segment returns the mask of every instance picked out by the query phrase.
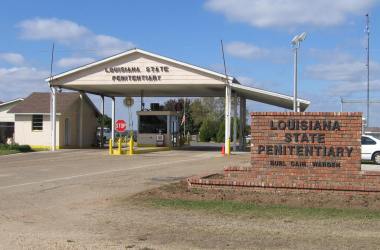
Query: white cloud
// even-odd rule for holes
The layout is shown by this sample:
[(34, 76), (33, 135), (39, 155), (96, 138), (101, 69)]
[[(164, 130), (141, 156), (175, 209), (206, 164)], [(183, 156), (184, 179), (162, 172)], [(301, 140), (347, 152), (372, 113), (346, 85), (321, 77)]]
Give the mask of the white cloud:
[(243, 76), (237, 76), (236, 78), (241, 84), (246, 85), (251, 85), (255, 84), (255, 80), (251, 77)]
[(2, 60), (10, 64), (15, 65), (20, 65), (24, 63), (25, 61), (24, 57), (20, 54), (16, 53), (0, 53), (0, 60)]
[[(320, 63), (312, 65), (306, 67), (305, 73), (308, 78), (315, 80), (320, 80), (329, 83), (329, 95), (348, 95), (366, 90), (366, 84), (367, 69), (364, 60), (357, 60), (347, 54), (335, 51), (326, 51), (320, 53), (320, 57), (316, 58), (323, 58)], [(373, 60), (370, 64), (370, 83), (372, 91), (380, 91), (379, 85), (380, 81), (380, 64)]]
[(18, 27), (21, 28), (21, 37), (26, 38), (24, 39), (39, 40), (48, 39), (60, 41), (70, 41), (74, 39), (80, 39), (87, 35), (91, 33), (86, 27), (77, 24), (71, 21), (58, 19), (54, 18), (49, 19), (37, 18), (26, 20), (19, 23)]
[(269, 50), (255, 46), (255, 45), (242, 42), (238, 41), (234, 41), (227, 44), (226, 45), (226, 52), (231, 55), (239, 58), (248, 59), (258, 59), (268, 55), (269, 54)]
[(22, 38), (30, 40), (51, 40), (65, 45), (76, 50), (90, 50), (95, 52), (99, 56), (109, 56), (132, 48), (136, 45), (129, 41), (124, 41), (112, 36), (97, 34), (87, 28), (72, 21), (54, 18), (35, 18), (22, 21), (17, 25), (20, 29)]
[(359, 61), (351, 61), (353, 62), (330, 63), (313, 65), (306, 68), (306, 73), (310, 76), (315, 79), (321, 80), (336, 81), (347, 81), (345, 82), (361, 81), (365, 75), (366, 68), (364, 63)]
[(275, 48), (264, 48), (248, 43), (240, 41), (232, 41), (234, 42), (227, 43), (225, 47), (226, 47), (226, 53), (234, 57), (251, 60), (268, 60), (274, 63), (288, 63), (291, 58), (291, 52), (289, 49)]
[(44, 79), (49, 75), (48, 71), (38, 69), (30, 67), (14, 67), (10, 68), (0, 68), (0, 100), (9, 100), (20, 97), (24, 97), (28, 95), (34, 91), (48, 91), (48, 86)]
[(88, 46), (94, 48), (96, 48), (97, 52), (98, 55), (103, 56), (107, 56), (119, 53), (128, 49), (135, 47), (133, 43), (128, 41), (124, 41), (114, 37), (105, 35), (97, 35), (93, 37), (93, 40), (89, 40), (88, 42), (89, 42)]
[(90, 57), (67, 57), (63, 58), (62, 57), (59, 61), (58, 59), (57, 65), (60, 67), (66, 68), (67, 67), (75, 67), (87, 64), (91, 62), (95, 61), (95, 59)]
[[(332, 89), (332, 94), (334, 94), (344, 96), (359, 92), (364, 93), (366, 93), (367, 87), (367, 82), (365, 81), (359, 81), (357, 82), (341, 82), (338, 84), (334, 84), (333, 91)], [(370, 88), (371, 92), (375, 91), (376, 92), (380, 91), (380, 79), (370, 80)]]
[(350, 15), (364, 15), (378, 1), (374, 0), (321, 0), (313, 1), (291, 0), (208, 0), (205, 5), (207, 9), (224, 14), (229, 20), (247, 23), (255, 27), (265, 28), (266, 27), (280, 27), (293, 28), (302, 25), (307, 25), (323, 27), (339, 25), (347, 21)]

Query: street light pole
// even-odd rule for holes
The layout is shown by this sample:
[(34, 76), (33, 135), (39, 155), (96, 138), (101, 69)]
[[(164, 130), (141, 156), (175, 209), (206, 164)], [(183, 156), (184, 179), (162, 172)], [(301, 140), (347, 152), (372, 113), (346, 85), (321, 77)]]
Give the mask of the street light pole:
[(294, 95), (293, 102), (293, 110), (294, 112), (298, 112), (299, 111), (297, 106), (298, 98), (298, 78), (298, 50), (299, 42), (298, 44), (295, 48), (294, 46), (294, 82), (293, 97)]
[(296, 36), (292, 39), (291, 44), (293, 45), (294, 57), (294, 77), (293, 102), (293, 111), (296, 112), (300, 112), (300, 109), (298, 101), (298, 49), (300, 48), (300, 44), (306, 37), (306, 33), (304, 32), (301, 34)]

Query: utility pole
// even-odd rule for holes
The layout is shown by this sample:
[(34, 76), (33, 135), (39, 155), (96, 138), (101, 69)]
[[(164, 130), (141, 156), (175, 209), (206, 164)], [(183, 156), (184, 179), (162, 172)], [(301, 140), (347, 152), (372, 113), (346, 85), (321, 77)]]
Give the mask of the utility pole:
[(367, 70), (367, 120), (366, 124), (368, 128), (369, 127), (370, 115), (370, 85), (369, 87), (370, 79), (370, 69), (369, 60), (370, 56), (369, 51), (370, 41), (370, 37), (369, 18), (369, 14), (366, 14), (366, 29), (365, 31), (367, 35), (367, 46), (366, 50), (367, 54), (367, 60), (366, 64)]

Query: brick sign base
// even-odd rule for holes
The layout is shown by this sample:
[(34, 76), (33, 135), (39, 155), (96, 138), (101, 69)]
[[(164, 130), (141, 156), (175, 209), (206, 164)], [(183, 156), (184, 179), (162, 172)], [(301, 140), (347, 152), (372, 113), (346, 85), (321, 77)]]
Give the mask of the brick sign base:
[(252, 135), (251, 148), (251, 166), (229, 166), (224, 169), (224, 179), (192, 177), (187, 180), (190, 187), (228, 187), (280, 189), (350, 191), (351, 192), (380, 192), (380, 172), (374, 171), (361, 171), (361, 142), (362, 114), (358, 112), (344, 112), (340, 113), (328, 112), (310, 112), (302, 113), (280, 112), (253, 112), (251, 116), (251, 131)]

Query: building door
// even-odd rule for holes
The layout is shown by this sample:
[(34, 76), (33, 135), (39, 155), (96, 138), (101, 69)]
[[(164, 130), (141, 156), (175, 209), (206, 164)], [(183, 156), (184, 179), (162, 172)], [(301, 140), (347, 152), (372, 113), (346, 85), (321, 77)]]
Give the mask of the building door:
[(4, 144), (7, 143), (7, 139), (10, 138), (14, 138), (14, 122), (0, 122), (0, 144)]
[(70, 145), (70, 125), (69, 118), (65, 118), (65, 122), (64, 125), (65, 123), (64, 134), (64, 145), (66, 146)]

